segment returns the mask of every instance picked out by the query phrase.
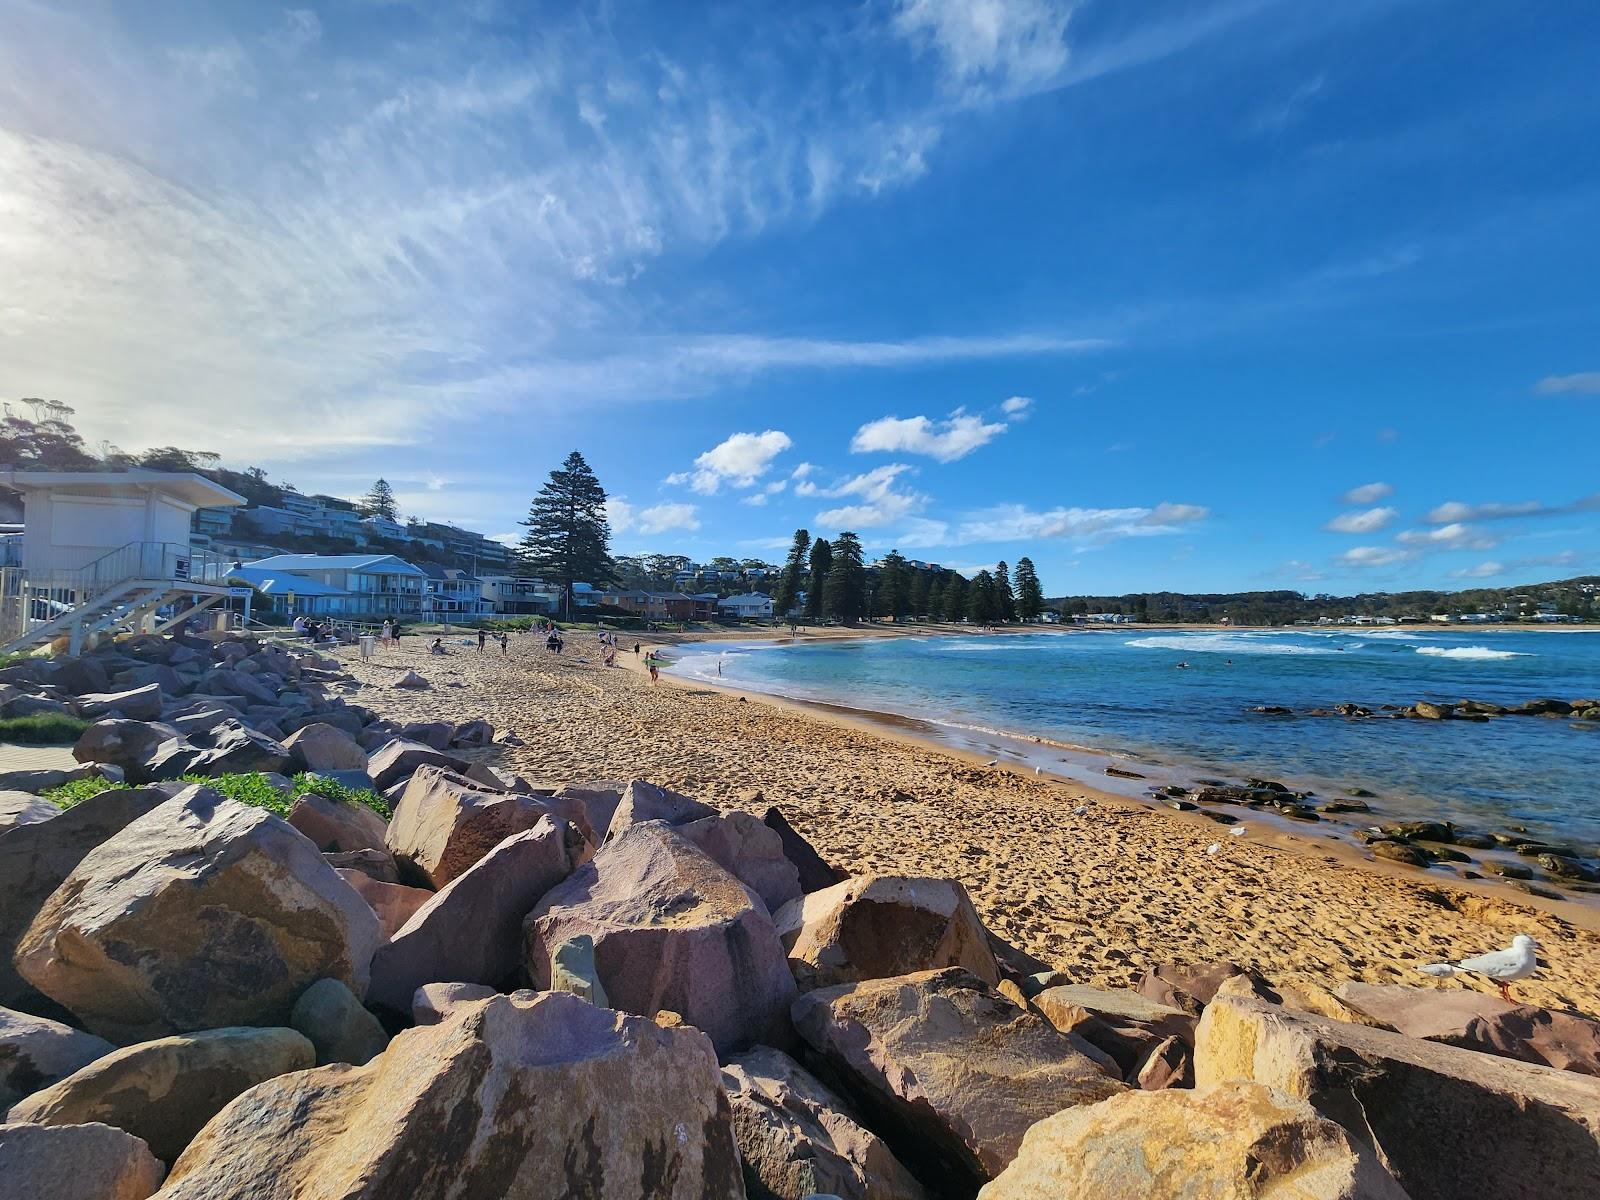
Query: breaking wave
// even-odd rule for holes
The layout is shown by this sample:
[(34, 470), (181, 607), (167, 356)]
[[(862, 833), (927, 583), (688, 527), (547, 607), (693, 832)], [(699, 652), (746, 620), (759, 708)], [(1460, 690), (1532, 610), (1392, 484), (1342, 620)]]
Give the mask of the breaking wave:
[(1130, 647), (1175, 650), (1197, 653), (1288, 655), (1331, 655), (1339, 652), (1328, 647), (1299, 645), (1268, 636), (1259, 637), (1251, 634), (1214, 634), (1210, 635), (1161, 635), (1132, 639), (1124, 643)]
[(1421, 646), (1416, 649), (1417, 653), (1430, 656), (1461, 660), (1498, 660), (1532, 656), (1528, 653), (1494, 649), (1485, 646), (1449, 647)]

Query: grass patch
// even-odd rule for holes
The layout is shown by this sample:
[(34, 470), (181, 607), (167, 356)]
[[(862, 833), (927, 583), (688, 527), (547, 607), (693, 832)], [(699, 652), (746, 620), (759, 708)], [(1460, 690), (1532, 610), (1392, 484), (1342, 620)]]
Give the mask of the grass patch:
[[(362, 804), (370, 808), (386, 821), (392, 816), (390, 807), (381, 795), (371, 790), (351, 788), (328, 778), (301, 774), (294, 777), (289, 794), (285, 796), (261, 773), (240, 773), (212, 777), (188, 775), (182, 777), (182, 782), (201, 784), (214, 788), (230, 799), (286, 817), (298, 797), (309, 792), (314, 792), (336, 802)], [(65, 809), (108, 790), (127, 788), (128, 784), (86, 777), (40, 793), (44, 799)]]
[(0, 718), (0, 741), (17, 743), (58, 745), (75, 743), (91, 722), (60, 713), (39, 713), (27, 716)]
[(105, 791), (111, 790), (126, 789), (129, 785), (97, 777), (91, 777), (71, 781), (58, 787), (46, 789), (40, 793), (41, 797), (63, 809), (67, 809)]

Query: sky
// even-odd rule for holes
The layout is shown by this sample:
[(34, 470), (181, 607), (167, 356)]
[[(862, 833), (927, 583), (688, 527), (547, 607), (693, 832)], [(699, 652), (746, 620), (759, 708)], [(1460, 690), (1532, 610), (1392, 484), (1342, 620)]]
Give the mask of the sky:
[(91, 443), (205, 449), (308, 490), (355, 497), (386, 476), (406, 513), (511, 537), (548, 470), (579, 448), (610, 494), (615, 551), (779, 558), (797, 527), (968, 570), (1030, 555), (1049, 594), (1286, 589), (1327, 592), (1503, 585), (1600, 571), (1600, 7), (1563, 0), (864, 0), (852, 4), (403, 2), (0, 1), (0, 398), (66, 402)]

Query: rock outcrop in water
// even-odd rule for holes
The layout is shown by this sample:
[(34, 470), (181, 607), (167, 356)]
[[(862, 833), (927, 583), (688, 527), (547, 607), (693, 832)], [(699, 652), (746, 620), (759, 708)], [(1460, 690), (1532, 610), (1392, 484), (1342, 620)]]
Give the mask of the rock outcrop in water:
[[(148, 785), (105, 792), (59, 815), (27, 796), (1, 809), (0, 1016), (0, 1190), (135, 1200), (306, 1200), (332, 1196), (669, 1198), (838, 1196), (849, 1200), (1080, 1197), (1138, 1200), (1279, 1195), (1369, 1200), (1466, 1196), (1587, 1197), (1600, 1173), (1600, 1021), (1438, 988), (1276, 986), (1230, 963), (1155, 964), (1138, 991), (1099, 987), (1028, 964), (986, 930), (960, 881), (836, 872), (774, 808), (762, 820), (640, 781), (534, 783), (496, 768), (486, 722), (393, 724), (343, 698), (350, 682), (332, 660), (247, 639), (136, 638), (71, 662), (0, 669), (17, 693), (102, 716), (78, 744), (81, 771)], [(1420, 822), (1387, 822), (1370, 833), (1372, 849), (1435, 864), (1451, 853), (1497, 854), (1577, 885), (1590, 868), (1580, 849)], [(347, 786), (381, 787), (399, 807), (392, 821), (310, 792), (285, 819), (173, 778), (246, 766), (311, 768)], [(1258, 810), (1309, 822), (1345, 810), (1272, 779), (1167, 791), (1195, 810)]]

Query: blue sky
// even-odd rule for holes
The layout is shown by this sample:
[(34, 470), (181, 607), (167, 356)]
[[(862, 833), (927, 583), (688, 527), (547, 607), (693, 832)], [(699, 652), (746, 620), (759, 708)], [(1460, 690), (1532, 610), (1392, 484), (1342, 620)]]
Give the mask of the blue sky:
[(396, 484), (406, 512), (510, 535), (546, 471), (577, 446), (613, 495), (617, 550), (778, 556), (796, 526), (966, 568), (1031, 555), (1050, 593), (1294, 588), (1315, 592), (1512, 582), (1600, 571), (1600, 102), (1594, 72), (1600, 8), (1567, 2), (894, 0), (824, 5), (425, 3), (0, 3), (0, 396), (41, 395), (73, 405), (92, 440), (211, 449), (309, 489), (357, 495), (380, 473)]

